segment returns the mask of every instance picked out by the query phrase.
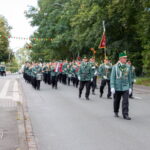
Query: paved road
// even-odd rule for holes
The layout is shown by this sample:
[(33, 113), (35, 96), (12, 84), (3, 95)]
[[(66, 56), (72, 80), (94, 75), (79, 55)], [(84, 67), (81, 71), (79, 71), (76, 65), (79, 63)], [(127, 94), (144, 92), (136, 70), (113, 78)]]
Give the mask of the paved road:
[(71, 86), (66, 86), (59, 84), (57, 90), (53, 89), (48, 85), (42, 83), (40, 91), (34, 90), (29, 84), (25, 83), (23, 79), (20, 79), (25, 95), (24, 99), (27, 101), (30, 116), (37, 144), (39, 150), (142, 150), (150, 150), (150, 113), (150, 93), (148, 88), (140, 88), (138, 85), (135, 90), (134, 95), (137, 99), (130, 99), (130, 115), (133, 119), (130, 121), (124, 120), (120, 114), (120, 119), (113, 117), (113, 101), (106, 99), (106, 95), (100, 99), (99, 96), (99, 90), (96, 91), (96, 95), (90, 95), (90, 101), (86, 101), (83, 94), (81, 99), (78, 99), (78, 89)]

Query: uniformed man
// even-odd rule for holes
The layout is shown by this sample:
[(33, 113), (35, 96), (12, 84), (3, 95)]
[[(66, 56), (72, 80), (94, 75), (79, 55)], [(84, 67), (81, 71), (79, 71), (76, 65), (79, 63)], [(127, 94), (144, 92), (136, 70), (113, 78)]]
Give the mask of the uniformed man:
[(92, 71), (92, 75), (93, 81), (91, 83), (92, 90), (92, 94), (95, 95), (95, 91), (97, 83), (97, 78), (98, 70), (98, 66), (96, 62), (95, 63), (95, 58), (93, 57), (91, 58), (90, 59), (90, 63)]
[(57, 88), (58, 79), (59, 71), (59, 63), (57, 62), (53, 62), (55, 63), (52, 63), (51, 67), (50, 71), (51, 69), (51, 82), (52, 88), (58, 89)]
[(86, 91), (85, 96), (86, 100), (89, 100), (90, 89), (91, 81), (93, 80), (92, 75), (92, 71), (90, 66), (88, 62), (88, 60), (85, 56), (83, 59), (83, 61), (79, 69), (78, 76), (79, 82), (80, 80), (79, 94), (79, 98), (81, 98), (82, 92), (83, 89), (86, 84)]
[(43, 74), (43, 79), (46, 84), (48, 83), (48, 79), (49, 69), (49, 64), (47, 63), (46, 65), (46, 62), (43, 66), (42, 70)]
[(5, 65), (2, 65), (1, 68), (2, 76), (6, 76), (6, 69)]
[(34, 87), (35, 89), (40, 90), (40, 83), (42, 79), (42, 68), (38, 65), (40, 64), (36, 63), (35, 64), (32, 70), (34, 75)]
[(136, 81), (135, 67), (133, 66), (130, 60), (128, 60), (127, 63), (129, 66), (131, 70), (131, 75), (132, 87), (132, 91), (130, 95), (129, 94), (129, 98), (133, 99), (134, 98), (133, 95), (133, 85)]
[(62, 83), (66, 85), (67, 83), (67, 69), (68, 61), (66, 59), (63, 63), (62, 68)]
[(128, 102), (129, 94), (130, 94), (132, 90), (131, 73), (129, 66), (126, 64), (127, 58), (127, 57), (126, 53), (123, 52), (119, 54), (119, 59), (118, 63), (114, 65), (112, 69), (110, 82), (111, 86), (111, 91), (113, 95), (114, 93), (114, 109), (115, 117), (119, 117), (118, 112), (119, 114), (120, 101), (122, 96), (122, 112), (123, 118), (127, 120), (131, 120), (131, 119), (128, 114), (129, 110), (129, 100)]
[(102, 80), (101, 79), (100, 92), (100, 96), (101, 98), (104, 92), (104, 89), (107, 83), (108, 86), (108, 90), (107, 97), (109, 99), (111, 99), (111, 95), (110, 84), (110, 78), (112, 67), (112, 65), (109, 60), (107, 56), (106, 58), (105, 56), (104, 63), (99, 66), (98, 73)]

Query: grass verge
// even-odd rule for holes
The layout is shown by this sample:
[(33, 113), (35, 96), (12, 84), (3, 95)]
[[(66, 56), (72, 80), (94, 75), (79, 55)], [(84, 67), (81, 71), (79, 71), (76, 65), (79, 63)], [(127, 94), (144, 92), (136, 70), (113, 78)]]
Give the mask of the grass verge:
[(136, 84), (148, 86), (150, 86), (150, 77), (140, 77), (136, 79)]

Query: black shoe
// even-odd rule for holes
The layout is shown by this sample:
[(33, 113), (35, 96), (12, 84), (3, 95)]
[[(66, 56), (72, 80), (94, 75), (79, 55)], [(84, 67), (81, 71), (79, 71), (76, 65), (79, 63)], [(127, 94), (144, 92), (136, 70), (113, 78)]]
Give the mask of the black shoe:
[(100, 94), (100, 98), (101, 98), (103, 94), (101, 92)]
[(131, 118), (130, 117), (126, 115), (127, 116), (123, 116), (123, 118), (127, 120), (131, 120)]
[(93, 95), (96, 95), (95, 92), (92, 92)]
[(81, 98), (81, 94), (79, 94), (79, 98)]
[(115, 115), (115, 117), (119, 117), (118, 113), (115, 113), (114, 117)]
[(86, 100), (89, 100), (89, 97), (86, 97)]
[(133, 99), (135, 98), (131, 96), (128, 98)]
[(107, 99), (111, 99), (113, 98), (109, 96), (108, 98), (107, 96)]

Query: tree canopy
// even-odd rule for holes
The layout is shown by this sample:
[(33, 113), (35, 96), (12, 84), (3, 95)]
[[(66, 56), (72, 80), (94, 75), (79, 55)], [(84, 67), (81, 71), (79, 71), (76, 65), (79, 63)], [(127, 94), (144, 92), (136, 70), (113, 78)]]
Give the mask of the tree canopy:
[(10, 52), (11, 50), (9, 48), (9, 42), (7, 37), (10, 35), (9, 30), (10, 32), (10, 27), (9, 27), (7, 22), (5, 18), (2, 16), (0, 16), (0, 62), (6, 62), (10, 59), (11, 55), (10, 57)]
[(136, 67), (136, 71), (138, 75), (143, 74), (150, 74), (150, 7), (150, 0), (83, 0), (38, 0), (38, 8), (32, 7), (32, 5), (26, 13), (27, 18), (32, 18), (31, 25), (38, 27), (36, 32), (31, 36), (34, 38), (50, 38), (53, 40), (32, 40), (32, 49), (31, 56), (32, 60), (37, 61), (41, 60), (48, 61), (54, 59), (74, 59), (78, 56), (88, 55), (89, 57), (93, 55), (89, 48), (93, 48), (97, 51), (96, 56), (97, 60), (102, 60), (104, 57), (104, 50), (98, 48), (101, 38), (103, 32), (102, 21), (105, 20), (106, 29), (107, 47), (107, 54), (114, 64), (117, 61), (119, 52), (126, 51), (129, 58)]

